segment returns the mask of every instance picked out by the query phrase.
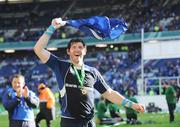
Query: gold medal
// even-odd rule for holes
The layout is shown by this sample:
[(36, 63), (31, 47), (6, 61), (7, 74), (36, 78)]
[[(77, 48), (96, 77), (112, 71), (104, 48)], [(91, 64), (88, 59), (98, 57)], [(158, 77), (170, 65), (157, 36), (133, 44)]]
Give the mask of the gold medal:
[(85, 74), (84, 67), (85, 66), (82, 66), (81, 71), (81, 73), (79, 74), (75, 66), (73, 66), (74, 72), (75, 72), (75, 76), (76, 76), (80, 85), (81, 90), (80, 88), (82, 94), (84, 95), (87, 94), (87, 91), (83, 85), (84, 85)]
[(85, 88), (82, 88), (81, 91), (83, 95), (87, 94), (87, 92)]

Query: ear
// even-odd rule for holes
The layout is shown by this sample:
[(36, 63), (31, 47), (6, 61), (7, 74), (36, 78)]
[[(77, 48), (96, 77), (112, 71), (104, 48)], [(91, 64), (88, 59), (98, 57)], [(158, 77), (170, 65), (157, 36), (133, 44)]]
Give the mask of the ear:
[(69, 49), (66, 49), (67, 54), (70, 55), (70, 53)]
[(85, 47), (83, 55), (86, 55), (87, 51), (87, 47)]

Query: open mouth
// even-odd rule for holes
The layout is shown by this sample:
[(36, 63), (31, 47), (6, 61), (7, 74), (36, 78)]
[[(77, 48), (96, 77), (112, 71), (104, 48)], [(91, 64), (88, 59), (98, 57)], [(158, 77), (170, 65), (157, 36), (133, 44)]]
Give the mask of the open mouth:
[(79, 57), (81, 55), (76, 55), (74, 56)]

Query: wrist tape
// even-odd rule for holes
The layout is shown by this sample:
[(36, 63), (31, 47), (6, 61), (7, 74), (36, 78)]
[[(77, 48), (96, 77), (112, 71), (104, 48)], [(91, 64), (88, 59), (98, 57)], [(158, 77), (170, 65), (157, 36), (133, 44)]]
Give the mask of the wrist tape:
[(44, 33), (45, 34), (49, 36), (53, 36), (52, 35), (55, 31), (56, 30), (54, 26), (52, 25), (50, 25)]
[(133, 102), (127, 99), (123, 99), (121, 105), (124, 107), (132, 108)]

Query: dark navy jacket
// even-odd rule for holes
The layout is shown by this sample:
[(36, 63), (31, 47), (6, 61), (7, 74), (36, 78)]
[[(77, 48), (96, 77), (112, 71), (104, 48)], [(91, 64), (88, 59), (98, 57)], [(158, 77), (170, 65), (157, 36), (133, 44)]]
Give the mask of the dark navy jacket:
[(59, 87), (61, 98), (60, 102), (61, 106), (62, 117), (66, 118), (75, 119), (83, 119), (87, 120), (92, 119), (92, 118), (94, 114), (94, 89), (96, 89), (101, 94), (105, 92), (109, 89), (109, 86), (107, 85), (97, 69), (94, 69), (96, 68), (85, 65), (84, 66), (85, 73), (84, 86), (84, 90), (85, 88), (87, 92), (86, 95), (82, 94), (80, 84), (72, 68), (72, 64), (69, 62), (61, 60), (57, 57), (51, 54), (51, 55), (48, 61), (47, 60), (47, 65), (54, 71)]

